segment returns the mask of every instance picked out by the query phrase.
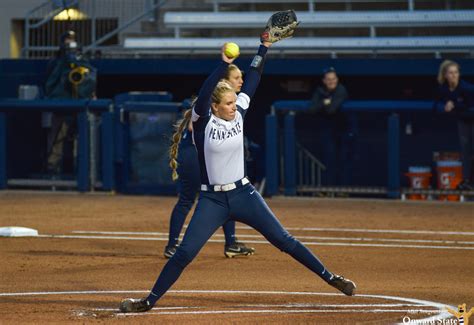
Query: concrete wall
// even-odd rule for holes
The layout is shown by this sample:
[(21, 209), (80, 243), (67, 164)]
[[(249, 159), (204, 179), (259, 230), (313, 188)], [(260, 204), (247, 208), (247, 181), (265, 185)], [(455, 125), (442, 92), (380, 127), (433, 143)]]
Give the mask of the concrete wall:
[[(23, 41), (23, 31), (21, 26), (27, 12), (36, 7), (48, 1), (46, 0), (0, 0), (0, 59), (5, 58), (11, 58), (13, 54), (18, 53), (18, 49), (24, 45), (18, 43)], [(85, 1), (81, 1), (86, 11), (92, 8), (92, 3), (97, 3), (97, 17), (119, 17), (119, 19), (129, 19), (143, 10), (142, 6), (144, 1), (125, 0), (117, 1), (117, 6), (111, 6), (116, 3), (111, 0), (105, 0), (101, 1), (95, 0), (89, 0)], [(128, 28), (125, 32), (140, 32), (140, 23), (136, 23)], [(129, 12), (124, 11), (124, 8), (131, 8)]]
[(44, 0), (2, 0), (0, 3), (0, 58), (7, 58), (11, 57), (11, 38), (13, 30), (12, 29), (13, 26), (12, 21), (16, 19), (23, 19), (28, 11), (33, 8), (44, 2)]

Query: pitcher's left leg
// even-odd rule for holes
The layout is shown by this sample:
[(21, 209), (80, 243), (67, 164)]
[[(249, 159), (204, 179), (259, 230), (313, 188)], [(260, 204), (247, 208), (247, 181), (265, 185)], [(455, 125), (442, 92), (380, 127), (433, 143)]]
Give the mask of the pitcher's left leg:
[(352, 295), (356, 285), (351, 281), (339, 276), (335, 275), (328, 271), (320, 260), (305, 246), (299, 241), (289, 234), (280, 223), (261, 196), (252, 185), (248, 185), (237, 191), (229, 198), (229, 202), (231, 214), (236, 220), (247, 224), (261, 233), (271, 244), (290, 255), (295, 259), (319, 276), (325, 281), (348, 295)]

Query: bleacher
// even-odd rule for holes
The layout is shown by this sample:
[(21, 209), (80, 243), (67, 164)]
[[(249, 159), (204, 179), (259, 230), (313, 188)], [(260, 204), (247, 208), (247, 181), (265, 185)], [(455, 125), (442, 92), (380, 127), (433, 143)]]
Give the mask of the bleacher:
[[(354, 3), (397, 3), (406, 4), (409, 10), (413, 10), (414, 6), (414, 0), (294, 0), (291, 4), (302, 3), (307, 4), (309, 11), (314, 11), (315, 7), (319, 8), (319, 5), (323, 3), (341, 3), (346, 5), (350, 5)], [(222, 5), (233, 4), (237, 4), (248, 3), (253, 5), (256, 4), (270, 4), (281, 3), (288, 4), (288, 1), (284, 0), (246, 0), (242, 1), (236, 0), (206, 0), (207, 3), (213, 3), (213, 11), (219, 11)]]
[[(388, 12), (382, 11), (358, 12), (304, 12), (298, 13), (298, 18), (300, 22), (300, 28), (304, 29), (321, 28), (363, 28), (372, 29), (376, 27), (403, 27), (474, 26), (474, 10), (463, 10), (441, 11), (437, 10), (429, 11), (424, 10), (422, 11), (392, 11)], [(169, 27), (174, 29), (175, 37), (180, 37), (180, 31), (185, 28), (193, 29), (206, 28), (231, 29), (258, 29), (265, 25), (267, 19), (271, 16), (272, 12), (252, 12), (248, 13), (236, 12), (167, 12), (164, 17), (164, 23)]]
[[(311, 0), (293, 1), (289, 7), (288, 2), (271, 0), (208, 0), (204, 2), (213, 6), (205, 11), (166, 11), (162, 17), (162, 25), (168, 30), (168, 35), (152, 36), (135, 34), (124, 38), (123, 45), (125, 49), (132, 50), (136, 53), (177, 54), (207, 54), (220, 47), (223, 42), (230, 41), (237, 42), (244, 53), (255, 47), (255, 40), (272, 12), (269, 8), (275, 5), (276, 10), (298, 6), (304, 9), (296, 10), (301, 23), (294, 38), (276, 45), (282, 55), (323, 53), (335, 57), (340, 53), (347, 53), (359, 55), (392, 53), (390, 54), (422, 53), (439, 57), (444, 53), (456, 53), (468, 57), (474, 54), (474, 35), (472, 29), (474, 25), (474, 6), (465, 2), (466, 7), (453, 8), (448, 5), (444, 7), (434, 6), (417, 10), (418, 6), (422, 7), (423, 2), (412, 0), (373, 1), (369, 0), (349, 0), (343, 1)], [(390, 3), (396, 3), (396, 11), (386, 6)], [(359, 5), (356, 11), (351, 5)], [(337, 8), (336, 4), (344, 4)], [(446, 0), (445, 4), (452, 3)]]
[[(242, 41), (241, 47), (246, 53), (248, 41), (257, 39), (272, 12), (294, 8), (301, 23), (293, 40), (277, 45), (279, 55), (310, 55), (319, 54), (334, 58), (343, 56), (363, 57), (416, 55), (420, 57), (442, 57), (449, 53), (464, 58), (474, 57), (474, 1), (444, 0), (298, 0), (291, 1), (275, 0), (207, 0), (185, 1), (114, 0), (111, 6), (112, 0), (75, 0), (76, 5), (87, 19), (71, 20), (71, 27), (81, 31), (79, 40), (86, 52), (98, 53), (103, 57), (157, 57), (201, 54), (208, 55), (215, 52), (226, 41)], [(57, 48), (57, 39), (66, 25), (52, 19), (59, 9), (51, 5), (51, 1), (46, 1), (43, 5), (33, 9), (25, 16), (25, 37), (27, 41), (22, 51), (23, 57), (48, 58)]]
[[(312, 38), (306, 37), (294, 38), (275, 44), (273, 52), (280, 51), (287, 54), (298, 55), (310, 53), (330, 53), (333, 57), (340, 53), (362, 54), (379, 53), (436, 53), (443, 52), (470, 53), (474, 51), (474, 36), (453, 36), (449, 37), (394, 37), (374, 38), (368, 37), (350, 38), (346, 37), (332, 38)], [(242, 53), (249, 53), (253, 52), (258, 41), (256, 37), (241, 38), (237, 37), (221, 38), (151, 38), (145, 37), (141, 38), (126, 39), (124, 44), (125, 48), (134, 49), (135, 53), (150, 51), (157, 53), (190, 54), (215, 54), (217, 49), (225, 42), (236, 42), (240, 47)]]

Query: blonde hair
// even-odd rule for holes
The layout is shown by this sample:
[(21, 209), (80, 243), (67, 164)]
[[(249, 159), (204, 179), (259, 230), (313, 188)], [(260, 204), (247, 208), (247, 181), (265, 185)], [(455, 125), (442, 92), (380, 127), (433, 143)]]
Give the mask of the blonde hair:
[(454, 61), (448, 60), (446, 60), (442, 62), (439, 68), (438, 77), (437, 75), (437, 80), (440, 85), (444, 84), (446, 80), (445, 76), (447, 71), (450, 67), (455, 66), (460, 72), (460, 69), (459, 64)]
[(228, 92), (232, 92), (235, 93), (235, 91), (232, 86), (227, 82), (229, 81), (222, 80), (220, 81), (219, 81), (214, 90), (212, 94), (211, 99), (212, 103), (219, 104), (222, 100), (224, 94)]
[[(172, 180), (175, 181), (179, 178), (177, 171), (178, 165), (177, 158), (178, 154), (179, 144), (181, 140), (183, 131), (189, 124), (191, 120), (192, 113), (192, 109), (189, 109), (184, 112), (182, 119), (177, 122), (174, 126), (175, 130), (172, 137), (172, 143), (169, 149), (169, 159), (170, 157), (169, 165), (172, 170)], [(235, 93), (235, 92), (231, 85), (224, 80), (219, 81), (214, 90), (211, 97), (212, 102), (217, 104), (220, 103), (225, 93), (230, 92)], [(197, 97), (191, 101), (191, 107), (195, 107), (194, 106), (197, 100)]]
[(174, 127), (175, 127), (175, 131), (172, 137), (172, 143), (169, 149), (169, 159), (170, 157), (169, 165), (172, 170), (172, 180), (175, 181), (180, 177), (177, 172), (178, 164), (177, 160), (179, 144), (181, 140), (184, 129), (187, 128), (191, 120), (192, 113), (192, 109), (189, 109), (184, 112), (183, 118), (176, 123)]
[(224, 78), (224, 79), (229, 80), (231, 72), (236, 70), (241, 71), (240, 69), (237, 65), (233, 64), (229, 64), (225, 75)]

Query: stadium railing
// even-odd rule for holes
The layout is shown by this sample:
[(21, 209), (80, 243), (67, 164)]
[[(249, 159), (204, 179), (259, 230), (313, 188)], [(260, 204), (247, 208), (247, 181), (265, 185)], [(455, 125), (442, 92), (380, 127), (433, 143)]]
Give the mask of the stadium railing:
[[(138, 113), (147, 115), (151, 124), (157, 123), (164, 116), (161, 114), (175, 113), (176, 119), (170, 122), (169, 129), (177, 119), (177, 113), (182, 104), (178, 102), (173, 102), (173, 95), (165, 91), (157, 91), (155, 92), (130, 92), (120, 94), (114, 97), (114, 113), (115, 117), (114, 122), (114, 162), (116, 169), (116, 188), (118, 192), (125, 193), (143, 193), (166, 194), (175, 193), (176, 187), (171, 181), (171, 175), (168, 166), (167, 152), (169, 143), (158, 141), (151, 145), (149, 144), (155, 140), (156, 134), (151, 127), (148, 133), (143, 130), (144, 134), (140, 141), (132, 140), (132, 128), (136, 130), (139, 126), (132, 127), (130, 115), (135, 115), (135, 119)], [(157, 172), (161, 170), (161, 176), (168, 175), (162, 178), (162, 183), (152, 179), (156, 174), (150, 175), (144, 172), (141, 179), (135, 179), (130, 174), (148, 164), (153, 166), (152, 170)], [(136, 161), (140, 166), (134, 166), (133, 157), (130, 156), (133, 151), (135, 155), (141, 152), (146, 154)], [(161, 125), (161, 129), (162, 135), (166, 137), (171, 135), (167, 134), (166, 125)], [(163, 163), (163, 155), (159, 155), (158, 152), (165, 153), (165, 163)]]
[[(101, 118), (101, 147), (102, 181), (100, 185), (103, 190), (111, 191), (114, 187), (114, 174), (113, 151), (114, 147), (112, 101), (107, 99), (89, 100), (31, 100), (9, 99), (0, 99), (0, 189), (5, 189), (9, 185), (32, 186), (75, 186), (79, 191), (83, 192), (88, 191), (98, 184), (91, 184), (91, 179), (94, 180), (91, 176), (89, 115), (92, 111), (99, 114)], [(6, 116), (9, 112), (17, 112), (20, 111), (45, 112), (78, 112), (78, 139), (77, 170), (76, 181), (71, 182), (69, 181), (38, 179), (8, 179), (7, 174), (6, 157), (7, 135), (6, 129), (8, 128)]]
[[(324, 193), (332, 193), (386, 195), (391, 198), (403, 198), (407, 193), (428, 194), (457, 194), (463, 196), (474, 196), (474, 191), (440, 190), (418, 190), (401, 188), (400, 177), (400, 122), (399, 113), (406, 112), (440, 112), (444, 109), (440, 105), (436, 106), (433, 101), (377, 100), (370, 101), (360, 100), (351, 100), (344, 103), (341, 112), (388, 112), (387, 125), (387, 167), (388, 175), (386, 187), (329, 187), (298, 185), (297, 178), (297, 157), (296, 150), (297, 144), (295, 134), (295, 111), (307, 111), (309, 107), (309, 100), (286, 100), (273, 102), (271, 113), (266, 116), (265, 126), (266, 144), (265, 160), (266, 182), (266, 194), (271, 195), (277, 194), (279, 190), (278, 165), (282, 159), (284, 171), (280, 174), (284, 176), (283, 182), (285, 195)], [(283, 158), (281, 159), (278, 153), (279, 141), (277, 117), (277, 112), (285, 113), (283, 133)]]
[[(182, 103), (178, 102), (172, 102), (172, 94), (168, 92), (130, 92), (116, 95), (113, 101), (108, 99), (90, 100), (49, 100), (45, 99), (37, 100), (0, 99), (0, 190), (8, 187), (49, 188), (75, 188), (82, 192), (90, 191), (96, 188), (106, 191), (116, 190), (120, 192), (137, 193), (151, 192), (156, 193), (174, 193), (175, 184), (153, 184), (149, 182), (145, 185), (132, 183), (130, 179), (131, 161), (130, 133), (129, 114), (136, 113), (154, 113), (177, 112)], [(69, 180), (61, 179), (60, 175), (53, 177), (49, 175), (41, 175), (18, 178), (8, 178), (7, 167), (7, 145), (13, 143), (16, 139), (7, 139), (8, 120), (7, 115), (16, 112), (43, 112), (78, 113), (78, 125), (77, 173), (75, 180)], [(101, 179), (96, 181), (95, 161), (93, 155), (96, 151), (95, 143), (92, 139), (91, 129), (93, 120), (90, 114), (97, 114), (100, 118), (100, 132), (99, 157), (101, 172)], [(168, 171), (166, 159), (166, 167), (161, 169)], [(154, 162), (159, 170), (159, 162)], [(164, 146), (167, 152), (168, 141)], [(172, 122), (168, 128), (172, 128)], [(153, 116), (149, 118), (154, 120)]]
[(24, 19), (25, 23), (23, 40), (22, 57), (33, 58), (50, 57), (59, 47), (60, 36), (67, 29), (75, 29), (77, 41), (83, 46), (84, 52), (95, 50), (104, 50), (117, 47), (117, 43), (124, 32), (136, 32), (140, 30), (138, 23), (146, 19), (154, 20), (155, 11), (165, 5), (168, 0), (79, 0), (57, 1), (47, 0), (27, 12)]
[[(345, 103), (342, 110), (356, 112), (388, 112), (387, 123), (387, 165), (388, 175), (386, 187), (321, 187), (318, 179), (315, 186), (301, 181), (298, 171), (302, 165), (297, 159), (298, 144), (295, 135), (295, 111), (303, 111), (308, 109), (309, 101), (301, 100), (273, 102), (272, 113), (266, 116), (265, 124), (266, 172), (266, 194), (273, 195), (278, 193), (279, 161), (284, 160), (281, 165), (284, 169), (280, 176), (285, 186), (284, 191), (285, 195), (324, 193), (347, 193), (377, 195), (399, 198), (409, 193), (434, 194), (452, 194), (474, 196), (474, 191), (430, 190), (418, 190), (400, 188), (400, 114), (404, 112), (431, 112), (433, 108), (433, 101), (379, 101), (375, 100), (369, 101), (352, 100)], [(7, 122), (6, 116), (9, 112), (24, 111), (41, 112), (45, 111), (68, 112), (79, 112), (78, 123), (78, 170), (75, 184), (79, 191), (87, 191), (91, 189), (90, 173), (91, 167), (89, 152), (90, 148), (88, 112), (92, 111), (101, 115), (101, 142), (102, 190), (113, 190), (119, 181), (125, 186), (122, 190), (136, 190), (132, 188), (127, 188), (127, 172), (129, 164), (127, 156), (123, 151), (123, 142), (116, 143), (117, 138), (126, 139), (125, 133), (114, 128), (114, 111), (122, 121), (125, 112), (148, 112), (163, 111), (163, 105), (170, 111), (174, 112), (181, 103), (155, 102), (145, 103), (132, 101), (138, 99), (127, 95), (119, 105), (120, 100), (116, 100), (117, 108), (113, 109), (111, 100), (28, 100), (6, 99), (0, 100), (0, 189), (4, 189), (11, 185), (28, 183), (33, 186), (46, 181), (23, 180), (7, 179), (6, 153), (7, 139)], [(279, 138), (276, 112), (284, 113), (283, 159), (278, 154)], [(304, 177), (316, 178), (313, 171), (317, 168), (324, 171), (324, 166), (313, 156), (310, 160), (318, 166), (308, 165), (312, 171)], [(115, 173), (117, 163), (122, 164), (122, 173)], [(65, 186), (60, 181), (56, 186)], [(159, 94), (150, 96), (162, 96)], [(437, 106), (438, 111), (442, 108)]]

